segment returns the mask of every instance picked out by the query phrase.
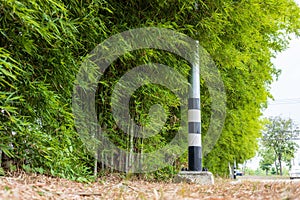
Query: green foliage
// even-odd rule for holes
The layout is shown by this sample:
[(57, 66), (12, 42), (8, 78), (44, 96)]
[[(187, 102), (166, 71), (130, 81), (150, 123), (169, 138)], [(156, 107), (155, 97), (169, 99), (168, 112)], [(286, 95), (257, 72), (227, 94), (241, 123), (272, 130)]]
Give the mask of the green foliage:
[(276, 168), (272, 167), (271, 172), (272, 175), (274, 175), (278, 174), (275, 169)]
[(260, 168), (266, 172), (266, 175), (268, 175), (268, 171), (270, 170), (272, 165), (274, 164), (275, 156), (274, 150), (269, 148), (260, 147), (259, 152), (259, 156), (262, 158), (259, 163)]
[[(81, 54), (84, 54), (82, 41), (80, 31), (85, 26), (93, 24), (94, 17), (87, 19), (89, 11), (83, 16), (78, 15), (72, 10), (68, 10), (69, 5), (59, 1), (1, 1), (0, 12), (0, 31), (1, 85), (0, 103), (1, 107), (1, 119), (0, 130), (1, 150), (8, 156), (13, 157), (18, 166), (28, 162), (32, 168), (41, 167), (49, 174), (75, 179), (81, 176), (87, 176), (91, 173), (89, 169), (91, 161), (75, 130), (70, 105), (71, 101), (72, 81), (77, 70)], [(85, 22), (79, 18), (86, 18)]]
[[(79, 180), (85, 180), (83, 176), (89, 178), (92, 170), (93, 157), (82, 143), (75, 129), (73, 115), (71, 111), (72, 91), (75, 78), (82, 60), (95, 46), (112, 35), (133, 28), (150, 26), (168, 28), (185, 34), (198, 41), (209, 52), (219, 69), (226, 89), (227, 97), (227, 117), (222, 134), (213, 150), (204, 156), (204, 165), (217, 174), (228, 174), (227, 163), (236, 160), (240, 163), (254, 156), (258, 147), (257, 142), (263, 123), (258, 119), (269, 95), (269, 85), (278, 74), (270, 60), (276, 53), (286, 48), (288, 41), (287, 34), (292, 33), (299, 34), (299, 25), (300, 10), (292, 0), (257, 0), (243, 1), (222, 0), (210, 1), (132, 0), (123, 1), (111, 0), (72, 1), (56, 0), (47, 1), (37, 0), (0, 0), (0, 149), (20, 167), (24, 165), (26, 170), (35, 169), (39, 172)], [(121, 148), (138, 152), (150, 152), (167, 145), (178, 129), (180, 120), (179, 101), (172, 92), (158, 85), (148, 85), (137, 90), (131, 100), (131, 113), (136, 123), (149, 124), (148, 111), (153, 104), (160, 103), (166, 112), (166, 123), (157, 135), (146, 140), (132, 139), (118, 129), (111, 114), (109, 100), (111, 89), (122, 75), (135, 66), (152, 62), (160, 63), (172, 66), (186, 78), (190, 67), (186, 61), (170, 53), (147, 49), (126, 54), (110, 66), (105, 79), (100, 80), (96, 99), (99, 122), (111, 139)], [(211, 115), (210, 105), (211, 101), (205, 82), (201, 79), (202, 132), (205, 139)], [(180, 158), (176, 166), (164, 169), (162, 173), (171, 174), (187, 161)]]
[(296, 142), (292, 139), (298, 137), (299, 133), (295, 131), (297, 127), (291, 119), (284, 119), (280, 117), (274, 117), (268, 119), (268, 123), (265, 125), (265, 129), (263, 133), (262, 140), (262, 149), (263, 163), (268, 164), (275, 164), (277, 175), (278, 173), (278, 168), (280, 171), (280, 175), (282, 175), (282, 162), (286, 162), (288, 165), (291, 163), (291, 159), (293, 158), (298, 146)]

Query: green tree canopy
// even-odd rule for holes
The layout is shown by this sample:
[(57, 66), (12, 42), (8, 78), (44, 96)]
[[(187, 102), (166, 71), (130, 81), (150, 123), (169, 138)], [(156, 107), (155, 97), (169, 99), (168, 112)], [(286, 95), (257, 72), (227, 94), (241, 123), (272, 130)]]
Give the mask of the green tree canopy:
[(275, 159), (275, 154), (273, 149), (264, 147), (261, 145), (260, 144), (259, 155), (261, 157), (261, 161), (260, 159), (259, 164), (260, 168), (266, 172), (266, 175), (268, 175), (268, 173), (274, 163)]
[[(276, 169), (278, 174), (282, 175), (282, 162), (286, 162), (289, 166), (292, 158), (293, 158), (298, 146), (294, 139), (298, 137), (299, 133), (298, 128), (294, 122), (290, 119), (284, 119), (280, 117), (272, 117), (268, 119), (268, 123), (265, 125), (265, 129), (262, 136), (262, 144), (265, 153), (270, 156), (269, 159), (273, 157), (273, 163), (270, 164), (275, 163)], [(268, 159), (263, 157), (265, 161)], [(269, 154), (273, 154), (272, 156)], [(279, 168), (279, 174), (278, 172)]]

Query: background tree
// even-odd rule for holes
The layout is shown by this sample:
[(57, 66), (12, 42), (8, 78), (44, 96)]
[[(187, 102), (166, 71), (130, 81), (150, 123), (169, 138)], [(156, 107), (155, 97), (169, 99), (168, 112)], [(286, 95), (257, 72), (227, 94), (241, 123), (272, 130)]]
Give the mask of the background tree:
[(272, 117), (267, 120), (269, 120), (265, 126), (265, 130), (263, 131), (262, 140), (262, 144), (265, 149), (265, 153), (275, 153), (273, 155), (277, 173), (278, 174), (282, 175), (282, 163), (285, 162), (290, 165), (291, 160), (294, 156), (294, 152), (295, 153), (298, 146), (293, 140), (293, 138), (297, 138), (299, 134), (297, 130), (298, 128), (294, 122), (290, 119), (285, 119), (278, 117)]
[(265, 147), (260, 146), (259, 153), (260, 158), (261, 156), (261, 161), (260, 159), (259, 164), (260, 168), (266, 172), (266, 175), (268, 175), (268, 173), (274, 163), (275, 158), (273, 149), (263, 148)]

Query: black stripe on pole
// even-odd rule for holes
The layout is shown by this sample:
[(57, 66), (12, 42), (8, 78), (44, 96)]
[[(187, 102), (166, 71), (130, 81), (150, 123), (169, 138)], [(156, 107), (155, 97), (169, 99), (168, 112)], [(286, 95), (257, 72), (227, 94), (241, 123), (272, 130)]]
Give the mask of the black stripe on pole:
[(236, 167), (234, 167), (234, 169), (233, 178), (236, 179)]
[(189, 146), (188, 149), (188, 167), (189, 171), (202, 171), (202, 158), (201, 151), (202, 153), (201, 147), (197, 146)]
[(188, 132), (190, 133), (201, 134), (201, 122), (188, 122)]
[[(189, 146), (188, 149), (188, 167), (189, 171), (202, 171), (202, 147), (200, 146)], [(191, 134), (201, 134), (201, 123), (200, 121), (198, 122), (188, 122), (188, 133)], [(189, 98), (188, 101), (188, 106), (189, 110), (200, 110), (200, 99), (198, 98)]]
[(188, 109), (196, 109), (200, 110), (200, 99), (198, 98), (189, 98), (188, 101)]

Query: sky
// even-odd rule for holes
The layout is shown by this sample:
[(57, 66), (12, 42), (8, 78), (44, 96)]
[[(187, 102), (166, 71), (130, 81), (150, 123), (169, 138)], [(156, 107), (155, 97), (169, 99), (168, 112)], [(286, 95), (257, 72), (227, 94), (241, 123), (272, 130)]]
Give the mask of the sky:
[(270, 99), (268, 108), (263, 111), (265, 117), (274, 116), (280, 116), (284, 118), (291, 118), (296, 123), (300, 126), (300, 38), (293, 37), (288, 49), (283, 52), (279, 53), (276, 58), (272, 61), (276, 68), (282, 70), (281, 74), (277, 81), (273, 82), (271, 86), (271, 92), (273, 96), (275, 101)]

